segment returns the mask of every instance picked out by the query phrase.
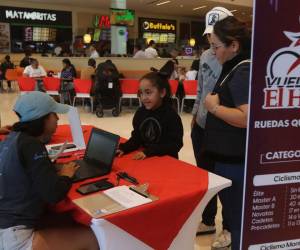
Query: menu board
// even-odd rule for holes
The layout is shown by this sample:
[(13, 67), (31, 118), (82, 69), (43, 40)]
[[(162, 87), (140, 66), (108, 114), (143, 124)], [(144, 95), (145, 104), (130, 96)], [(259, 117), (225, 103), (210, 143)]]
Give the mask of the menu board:
[(299, 131), (300, 125), (299, 113), (300, 105), (300, 35), (299, 18), (300, 9), (299, 0), (277, 0), (273, 1), (265, 0), (256, 0), (254, 4), (255, 8), (254, 17), (251, 83), (250, 116), (248, 135), (247, 162), (246, 168), (245, 193), (241, 249), (255, 250), (300, 249), (300, 135)]
[(143, 34), (143, 38), (147, 39), (148, 40), (153, 40), (157, 43), (175, 43), (175, 38), (176, 38), (175, 34), (171, 33), (158, 33), (146, 32), (144, 33)]
[(24, 30), (24, 41), (31, 42), (31, 41), (38, 42), (48, 42), (55, 41), (56, 39), (57, 32), (56, 29), (52, 28), (36, 27), (25, 27)]

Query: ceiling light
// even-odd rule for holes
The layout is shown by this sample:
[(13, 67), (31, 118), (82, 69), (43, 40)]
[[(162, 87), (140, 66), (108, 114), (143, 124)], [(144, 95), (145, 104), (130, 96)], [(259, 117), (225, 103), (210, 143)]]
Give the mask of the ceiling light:
[(183, 5), (181, 3), (180, 7), (183, 8)]
[(201, 6), (193, 8), (193, 10), (196, 10), (208, 7), (206, 6)]
[(166, 4), (172, 2), (170, 1), (165, 1), (163, 2), (155, 4), (158, 6)]
[(230, 10), (231, 13), (236, 12), (238, 11), (235, 9), (234, 10)]
[(83, 38), (84, 43), (88, 43), (87, 44), (91, 42), (92, 38), (90, 34), (85, 34), (83, 37)]
[(194, 47), (196, 42), (197, 41), (193, 38), (192, 37), (189, 41), (189, 45), (192, 47)]

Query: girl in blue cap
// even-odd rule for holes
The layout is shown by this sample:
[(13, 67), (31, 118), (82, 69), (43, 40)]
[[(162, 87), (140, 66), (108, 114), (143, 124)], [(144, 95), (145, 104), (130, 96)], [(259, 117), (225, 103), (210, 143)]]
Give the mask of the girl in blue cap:
[(57, 126), (58, 117), (56, 113), (64, 113), (68, 112), (69, 106), (60, 104), (56, 102), (48, 95), (44, 93), (35, 91), (19, 97), (15, 105), (14, 110), (19, 117), (20, 121), (14, 124), (11, 132), (4, 141), (0, 143), (0, 249), (10, 250), (17, 249), (88, 249), (99, 249), (98, 244), (96, 239), (92, 232), (89, 228), (75, 224), (68, 226), (61, 227), (56, 226), (40, 228), (40, 220), (46, 204), (54, 204), (64, 199), (72, 184), (72, 178), (77, 168), (75, 163), (64, 164), (60, 171), (56, 172), (54, 165), (50, 161), (44, 142), (49, 140), (55, 131)]

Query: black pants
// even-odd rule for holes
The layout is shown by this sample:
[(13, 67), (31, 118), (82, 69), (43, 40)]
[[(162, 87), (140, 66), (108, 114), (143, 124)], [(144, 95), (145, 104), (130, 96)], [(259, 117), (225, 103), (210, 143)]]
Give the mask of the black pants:
[[(215, 173), (215, 164), (213, 160), (204, 152), (204, 129), (202, 129), (196, 122), (194, 126), (192, 129), (191, 135), (194, 153), (196, 161), (197, 166), (202, 168), (210, 172)], [(211, 199), (206, 207), (203, 212), (202, 217), (202, 222), (207, 225), (215, 225), (215, 219), (217, 211), (217, 195)], [(223, 218), (223, 229), (225, 229), (229, 230), (226, 220), (224, 220), (224, 215)], [(223, 214), (223, 208), (222, 210), (222, 216)]]

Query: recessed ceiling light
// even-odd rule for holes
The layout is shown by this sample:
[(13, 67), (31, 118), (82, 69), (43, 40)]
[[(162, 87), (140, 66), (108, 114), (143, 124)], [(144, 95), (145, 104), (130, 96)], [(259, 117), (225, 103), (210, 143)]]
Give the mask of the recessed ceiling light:
[(193, 8), (193, 10), (196, 10), (208, 7), (206, 6), (201, 6)]
[(242, 15), (245, 15), (247, 13), (243, 12), (242, 11)]
[(158, 6), (166, 4), (172, 2), (170, 1), (165, 1), (163, 2), (155, 4)]
[(181, 3), (180, 7), (183, 8), (183, 5)]
[(231, 13), (236, 12), (238, 11), (235, 9), (234, 10), (230, 10)]

